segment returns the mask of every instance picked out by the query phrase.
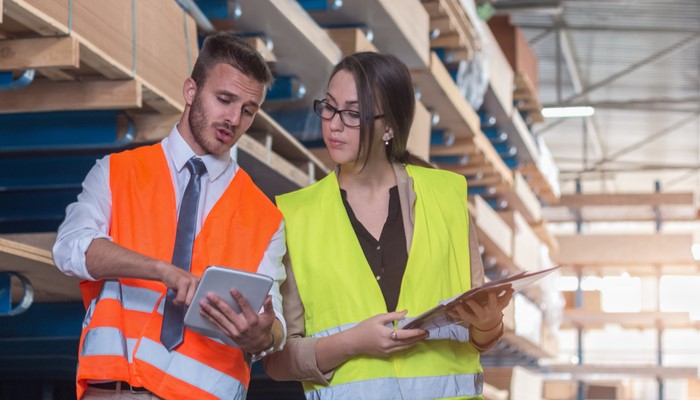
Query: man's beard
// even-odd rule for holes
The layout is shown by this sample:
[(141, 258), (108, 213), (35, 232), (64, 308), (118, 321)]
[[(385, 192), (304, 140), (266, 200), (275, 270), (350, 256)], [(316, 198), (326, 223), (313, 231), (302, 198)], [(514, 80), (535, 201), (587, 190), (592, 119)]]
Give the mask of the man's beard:
[(205, 131), (208, 125), (208, 118), (199, 96), (199, 92), (196, 92), (188, 117), (188, 121), (193, 138), (196, 143), (209, 154), (213, 153), (207, 143), (205, 135)]

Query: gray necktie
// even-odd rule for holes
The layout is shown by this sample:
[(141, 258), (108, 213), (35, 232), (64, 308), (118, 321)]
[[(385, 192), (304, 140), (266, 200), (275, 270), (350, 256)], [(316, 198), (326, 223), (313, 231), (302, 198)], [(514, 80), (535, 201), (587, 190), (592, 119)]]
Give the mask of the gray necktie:
[[(198, 203), (200, 191), (200, 183), (201, 177), (207, 170), (200, 158), (190, 158), (186, 165), (191, 175), (182, 199), (178, 220), (175, 244), (173, 252), (172, 264), (186, 271), (190, 270), (196, 227)], [(185, 308), (184, 304), (177, 305), (172, 302), (176, 296), (175, 292), (169, 288), (167, 292), (160, 338), (163, 345), (170, 351), (182, 342), (183, 335)]]

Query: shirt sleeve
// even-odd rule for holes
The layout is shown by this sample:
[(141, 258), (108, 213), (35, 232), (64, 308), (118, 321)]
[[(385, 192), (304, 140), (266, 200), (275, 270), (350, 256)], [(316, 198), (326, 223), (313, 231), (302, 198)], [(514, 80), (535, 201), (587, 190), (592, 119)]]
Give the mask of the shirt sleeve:
[(111, 217), (111, 192), (109, 184), (109, 155), (96, 162), (82, 183), (82, 192), (78, 195), (77, 201), (67, 206), (65, 219), (58, 229), (56, 241), (53, 248), (53, 255), (55, 263), (60, 270), (67, 275), (89, 280), (95, 280), (88, 272), (86, 264), (86, 252), (92, 241), (99, 238), (111, 239), (109, 232)]
[(278, 229), (272, 237), (264, 254), (257, 272), (273, 278), (273, 284), (270, 291), (272, 298), (272, 305), (277, 318), (282, 324), (284, 331), (283, 339), (279, 346), (280, 349), (285, 345), (287, 334), (287, 325), (285, 321), (282, 295), (280, 291), (280, 287), (285, 280), (286, 276), (285, 269), (282, 263), (282, 259), (286, 251), (284, 228), (284, 222), (281, 221)]
[(284, 349), (265, 358), (264, 363), (267, 374), (276, 380), (304, 380), (323, 385), (328, 385), (334, 371), (324, 374), (319, 370), (316, 360), (316, 345), (318, 338), (305, 337), (304, 312), (304, 307), (299, 294), (289, 257), (285, 256), (284, 261), (287, 278), (281, 287), (284, 301), (284, 311), (287, 324), (287, 340)]

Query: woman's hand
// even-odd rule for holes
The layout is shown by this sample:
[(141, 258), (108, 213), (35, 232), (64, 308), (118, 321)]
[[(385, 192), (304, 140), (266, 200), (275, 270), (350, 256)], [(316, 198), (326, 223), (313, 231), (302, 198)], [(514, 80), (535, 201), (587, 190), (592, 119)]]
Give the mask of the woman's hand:
[(428, 337), (428, 331), (421, 329), (393, 329), (386, 326), (388, 324), (401, 319), (406, 315), (407, 311), (402, 311), (376, 315), (360, 323), (348, 331), (353, 342), (353, 349), (356, 354), (386, 357), (395, 352), (408, 349), (414, 346), (421, 341)]
[(503, 316), (502, 311), (509, 303), (514, 293), (513, 289), (509, 287), (508, 289), (496, 288), (485, 293), (477, 299), (472, 299), (460, 302), (449, 310), (448, 313), (452, 318), (459, 320), (462, 325), (466, 327), (473, 327), (477, 330), (484, 332), (500, 327), (500, 323)]

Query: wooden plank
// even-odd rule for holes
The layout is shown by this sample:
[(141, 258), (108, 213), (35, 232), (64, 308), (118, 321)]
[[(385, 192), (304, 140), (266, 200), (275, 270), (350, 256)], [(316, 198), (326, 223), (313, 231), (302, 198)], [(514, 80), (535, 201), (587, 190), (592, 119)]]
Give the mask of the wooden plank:
[(135, 125), (136, 132), (135, 141), (140, 142), (158, 141), (168, 136), (176, 123), (180, 120), (181, 114), (167, 114), (145, 113), (128, 113)]
[(557, 235), (556, 239), (559, 244), (559, 252), (553, 257), (558, 263), (574, 265), (596, 265), (600, 266), (611, 265), (619, 266), (636, 265), (683, 265), (694, 264), (691, 249), (694, 242), (692, 234), (665, 234), (636, 234), (614, 235), (610, 234), (582, 235)]
[(367, 37), (361, 29), (357, 28), (334, 28), (332, 29), (326, 29), (327, 33), (340, 49), (343, 56), (358, 52), (363, 52), (367, 51), (372, 52), (377, 52), (377, 48), (367, 38)]
[[(5, 13), (13, 20), (44, 36), (56, 36), (69, 35), (77, 39), (80, 44), (80, 58), (81, 64), (110, 79), (129, 79), (135, 76), (143, 85), (143, 99), (152, 108), (164, 113), (179, 113), (185, 108), (181, 94), (182, 82), (189, 74), (190, 65), (188, 58), (193, 61), (197, 55), (196, 32), (194, 22), (174, 3), (137, 2), (136, 16), (129, 2), (114, 2), (107, 0), (97, 0), (75, 3), (72, 12), (72, 30), (68, 28), (68, 4), (61, 0), (8, 0), (5, 5)], [(137, 30), (137, 37), (132, 36)], [(137, 24), (134, 30), (134, 20)]]
[(548, 204), (553, 204), (557, 203), (560, 195), (553, 185), (548, 176), (547, 177), (540, 168), (534, 161), (520, 166), (517, 169), (526, 179), (529, 185), (533, 190), (535, 194)]
[(276, 74), (283, 75), (296, 76), (306, 87), (306, 96), (300, 101), (309, 105), (312, 99), (321, 97), (325, 90), (327, 81), (334, 66), (341, 58), (341, 51), (324, 30), (316, 23), (310, 17), (296, 1), (280, 0), (271, 0), (262, 2), (257, 0), (240, 0), (242, 17), (232, 22), (233, 28), (244, 33), (253, 32), (262, 32), (274, 42), (275, 46), (274, 51), (278, 61), (275, 66)]
[(654, 221), (657, 216), (655, 210), (658, 210), (660, 218), (665, 221), (686, 220), (696, 220), (697, 212), (692, 192), (682, 193), (639, 193), (617, 194), (576, 194), (562, 195), (560, 202), (544, 209), (544, 215), (552, 222), (576, 221), (576, 212), (579, 212), (582, 221)]
[(123, 81), (45, 82), (35, 82), (24, 88), (8, 92), (9, 91), (0, 92), (0, 113), (38, 112), (43, 111), (78, 110), (114, 109), (135, 108), (142, 107), (142, 86), (140, 82), (135, 80), (125, 80)]
[(263, 39), (259, 37), (248, 37), (243, 39), (252, 47), (261, 54), (265, 61), (269, 63), (273, 63), (277, 61), (276, 57), (272, 51), (268, 47)]
[(271, 135), (272, 139), (272, 150), (289, 161), (300, 166), (302, 165), (313, 178), (312, 181), (320, 179), (326, 175), (329, 171), (327, 165), (312, 153), (264, 111), (260, 109), (247, 133), (261, 141), (265, 135)]
[(516, 210), (531, 224), (535, 224), (540, 222), (542, 218), (542, 208), (540, 202), (532, 191), (527, 183), (520, 173), (516, 171), (514, 174), (513, 185), (513, 190), (503, 194), (508, 203), (508, 208)]
[(430, 144), (431, 126), (431, 114), (422, 103), (421, 101), (416, 101), (416, 105), (413, 122), (409, 134), (407, 145), (407, 149), (410, 153), (427, 161), (429, 161), (431, 148)]
[(452, 129), (456, 136), (461, 137), (473, 136), (480, 131), (480, 122), (478, 116), (464, 98), (449, 73), (436, 54), (432, 51), (429, 69), (415, 69), (411, 71), (414, 82), (421, 93), (421, 100), (429, 109), (433, 110), (439, 114), (440, 120), (435, 128), (442, 129)]
[(460, 138), (455, 140), (453, 144), (449, 146), (443, 146), (437, 145), (431, 146), (430, 150), (430, 154), (434, 156), (447, 155), (454, 155), (465, 154), (469, 155), (478, 153), (478, 150), (476, 146), (471, 139), (465, 138)]
[(3, 6), (3, 0), (0, 0), (0, 23), (4, 22), (3, 21), (3, 14), (5, 14), (1, 11), (4, 9)]
[(429, 32), (429, 17), (424, 8), (418, 0), (402, 0), (399, 7), (394, 0), (355, 0), (344, 2), (338, 10), (309, 13), (320, 26), (334, 26), (362, 24), (373, 32), (373, 42), (379, 51), (394, 54), (411, 68), (426, 68), (430, 63)]
[(268, 166), (279, 175), (293, 182), (301, 188), (310, 184), (309, 177), (305, 172), (298, 169), (292, 164), (273, 152), (264, 145), (249, 136), (245, 135), (239, 139), (237, 145), (239, 149), (246, 152), (264, 164)]
[(512, 230), (502, 219), (479, 195), (473, 198), (474, 206), (470, 208), (472, 217), (476, 226), (479, 242), (484, 248), (484, 252), (488, 259), (490, 257), (494, 258), (497, 264), (508, 270), (513, 270), (514, 266), (511, 259), (512, 251)]
[(696, 328), (700, 327), (700, 321), (692, 321), (688, 312), (662, 312), (652, 311), (630, 312), (596, 312), (574, 309), (565, 310), (562, 322), (564, 326), (579, 326), (585, 328), (591, 326), (599, 326), (605, 324), (613, 324), (620, 325), (626, 328), (643, 329), (661, 328), (688, 329)]
[(79, 48), (77, 39), (70, 37), (55, 37), (53, 38), (17, 39), (0, 41), (0, 70), (15, 70), (49, 68), (77, 68), (79, 65)]
[(525, 219), (518, 211), (512, 210), (499, 212), (503, 219), (511, 228), (513, 232), (512, 255), (513, 263), (522, 270), (533, 271), (539, 270), (541, 266), (540, 253), (540, 247), (541, 243), (539, 239)]
[(644, 365), (621, 365), (599, 364), (574, 365), (572, 364), (551, 364), (546, 367), (546, 372), (556, 374), (571, 374), (571, 380), (591, 380), (610, 379), (606, 376), (613, 375), (620, 377), (629, 378), (654, 377), (664, 379), (693, 379), (698, 377), (698, 367)]
[[(24, 234), (22, 235), (3, 235), (0, 239), (0, 270), (17, 272), (25, 276), (31, 283), (35, 291), (34, 302), (65, 301), (82, 301), (78, 287), (79, 279), (66, 276), (54, 265), (50, 249), (55, 239), (55, 234)], [(21, 292), (18, 285), (13, 285), (13, 294), (19, 295)], [(12, 300), (18, 301), (19, 297)]]

